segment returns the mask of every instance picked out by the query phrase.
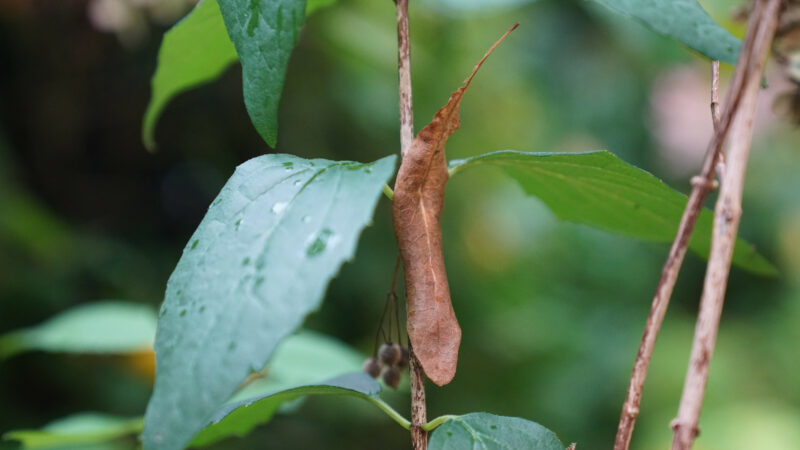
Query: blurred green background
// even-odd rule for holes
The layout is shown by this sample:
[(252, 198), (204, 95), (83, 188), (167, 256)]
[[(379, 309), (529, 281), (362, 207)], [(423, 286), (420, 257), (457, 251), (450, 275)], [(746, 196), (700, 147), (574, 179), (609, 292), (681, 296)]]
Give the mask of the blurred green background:
[[(0, 333), (35, 324), (72, 305), (109, 297), (157, 305), (182, 249), (208, 205), (237, 164), (270, 150), (252, 128), (242, 101), (240, 68), (236, 64), (217, 82), (179, 96), (166, 110), (156, 132), (160, 151), (149, 155), (140, 143), (140, 127), (162, 32), (191, 6), (185, 0), (81, 0), (59, 1), (7, 0), (0, 3)], [(428, 389), (429, 417), (478, 411), (526, 418), (543, 424), (582, 450), (610, 448), (640, 337), (667, 248), (558, 222), (546, 208), (497, 171), (472, 170), (449, 185), (444, 219), (445, 255), (455, 308), (464, 333), (458, 374), (450, 386)], [(533, 151), (581, 151), (605, 148), (686, 192), (710, 136), (708, 63), (680, 45), (590, 3), (576, 0), (412, 0), (411, 23), (415, 117), (418, 129), (430, 119), (493, 41), (514, 21), (522, 25), (492, 56), (475, 80), (462, 105), (462, 127), (447, 144), (448, 158), (459, 158), (501, 149)], [(800, 449), (800, 192), (798, 130), (771, 114), (770, 100), (790, 86), (771, 65), (761, 103), (745, 194), (741, 233), (782, 270), (779, 279), (764, 279), (733, 268), (696, 449)], [(278, 151), (302, 156), (369, 161), (399, 151), (395, 19), (391, 0), (341, 0), (309, 17), (290, 64), (281, 106)], [(153, 380), (151, 355), (92, 357), (32, 353), (0, 363), (0, 432), (38, 426), (76, 411), (98, 411), (131, 416), (143, 413)], [(410, 447), (408, 434), (371, 406), (347, 399), (315, 398), (291, 415), (281, 415), (246, 438), (225, 440), (213, 449), (401, 449)], [(330, 334), (368, 354), (397, 256), (388, 202), (383, 200), (355, 258), (331, 284), (323, 308), (308, 319), (308, 327)], [(702, 259), (688, 255), (654, 355), (632, 448), (668, 449), (688, 359), (704, 268)], [(718, 21), (740, 36), (744, 26), (729, 19), (736, 2), (709, 0), (701, 2)], [(407, 390), (385, 396), (399, 411), (408, 411)]]

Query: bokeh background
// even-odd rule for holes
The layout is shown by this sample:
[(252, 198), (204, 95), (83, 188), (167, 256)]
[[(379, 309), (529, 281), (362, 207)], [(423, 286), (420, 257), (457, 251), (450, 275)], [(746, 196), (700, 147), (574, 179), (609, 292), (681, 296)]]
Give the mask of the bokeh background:
[[(272, 150), (307, 157), (369, 161), (399, 151), (395, 19), (391, 0), (341, 0), (309, 17), (290, 64), (281, 107), (278, 147), (270, 150), (252, 128), (242, 102), (240, 68), (236, 64), (216, 82), (179, 96), (166, 110), (157, 129), (158, 153), (147, 153), (140, 142), (140, 127), (162, 33), (192, 5), (188, 0), (3, 0), (0, 4), (0, 333), (35, 324), (70, 306), (100, 299), (120, 299), (157, 305), (183, 246), (235, 165)], [(483, 411), (535, 420), (584, 450), (611, 448), (632, 364), (667, 248), (557, 221), (546, 208), (498, 171), (473, 170), (449, 184), (444, 219), (445, 255), (456, 312), (464, 332), (458, 375), (448, 387), (428, 389), (429, 416)], [(494, 150), (569, 151), (608, 149), (686, 193), (711, 133), (708, 62), (678, 44), (591, 3), (578, 0), (412, 0), (412, 62), (417, 130), (440, 108), (490, 44), (514, 21), (522, 24), (480, 71), (462, 105), (462, 127), (447, 144), (448, 158), (461, 158)], [(733, 268), (696, 449), (796, 449), (800, 447), (800, 155), (798, 128), (773, 114), (772, 100), (791, 86), (775, 66), (769, 66), (745, 191), (741, 234), (780, 268), (781, 276), (767, 280)], [(0, 363), (0, 431), (36, 427), (74, 412), (95, 411), (134, 416), (144, 412), (153, 377), (152, 355), (89, 357), (31, 353)], [(408, 434), (371, 406), (347, 399), (316, 398), (291, 415), (281, 415), (246, 438), (225, 440), (213, 449), (401, 449), (410, 447)], [(363, 233), (357, 256), (331, 284), (323, 308), (309, 318), (308, 325), (369, 353), (396, 256), (388, 202), (383, 200), (371, 228)], [(633, 444), (636, 449), (668, 449), (688, 359), (704, 269), (702, 259), (688, 255), (654, 355)], [(738, 1), (700, 1), (721, 24), (741, 37), (744, 26), (731, 18)], [(386, 395), (397, 410), (408, 411), (407, 390)]]

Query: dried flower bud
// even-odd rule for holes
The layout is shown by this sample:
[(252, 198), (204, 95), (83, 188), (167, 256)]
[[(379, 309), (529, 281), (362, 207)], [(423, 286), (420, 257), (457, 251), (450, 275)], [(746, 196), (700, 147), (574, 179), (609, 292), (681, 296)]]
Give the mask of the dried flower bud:
[(385, 384), (393, 389), (397, 389), (401, 379), (402, 375), (401, 370), (396, 367), (390, 367), (384, 367), (381, 372), (381, 378)]
[(401, 354), (401, 356), (400, 361), (395, 365), (399, 368), (404, 369), (409, 366), (409, 360), (410, 356), (408, 348), (403, 346), (400, 346)]
[(394, 366), (401, 360), (402, 356), (400, 346), (391, 342), (386, 343), (381, 345), (378, 351), (378, 356), (383, 363), (388, 366)]
[(376, 378), (380, 375), (381, 371), (381, 367), (379, 362), (377, 358), (373, 356), (366, 359), (363, 364), (362, 369), (364, 372), (368, 374), (374, 378)]

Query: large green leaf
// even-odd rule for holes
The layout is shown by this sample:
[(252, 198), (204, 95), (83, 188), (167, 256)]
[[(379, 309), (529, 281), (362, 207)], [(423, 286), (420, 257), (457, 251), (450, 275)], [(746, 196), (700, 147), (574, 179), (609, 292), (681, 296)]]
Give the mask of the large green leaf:
[[(515, 151), (499, 151), (466, 159), (451, 162), (451, 173), (457, 173), (469, 167), (484, 165), (500, 167), (515, 179), (528, 194), (538, 196), (560, 219), (575, 222), (645, 240), (660, 242), (673, 242), (687, 199), (684, 195), (672, 189), (649, 173), (626, 163), (607, 151), (565, 154), (543, 153), (527, 153)], [(732, 263), (742, 268), (761, 275), (776, 275), (777, 269), (742, 240), (737, 240)], [(709, 254), (713, 215), (705, 208), (698, 219), (689, 247), (705, 258)]]
[(289, 155), (265, 155), (251, 160), (240, 166), (224, 187), (187, 245), (179, 262), (169, 281), (156, 337), (157, 372), (154, 391), (148, 406), (143, 437), (148, 449), (176, 449), (185, 446), (205, 425), (213, 412), (231, 397), (241, 382), (251, 373), (264, 367), (278, 342), (299, 326), (307, 314), (318, 306), (328, 283), (344, 261), (353, 256), (360, 232), (370, 221), (383, 186), (394, 172), (395, 156), (390, 156), (370, 164), (303, 159)]
[[(157, 68), (152, 80), (152, 89), (151, 98), (144, 116), (142, 132), (143, 142), (148, 149), (153, 150), (156, 146), (154, 134), (156, 125), (163, 110), (172, 98), (187, 90), (212, 81), (219, 77), (229, 66), (238, 60), (238, 55), (225, 27), (217, 0), (200, 0), (193, 10), (183, 19), (166, 32), (159, 51)], [(337, 0), (308, 0), (305, 15), (309, 15), (318, 9), (332, 4)], [(281, 87), (277, 85), (278, 93)]]
[(54, 352), (95, 353), (120, 353), (147, 350), (151, 348), (156, 328), (156, 315), (153, 309), (147, 305), (114, 301), (105, 301), (81, 305), (63, 312), (36, 326), (12, 332), (0, 337), (0, 360), (19, 352), (35, 350)]
[(552, 431), (536, 423), (519, 418), (498, 416), (486, 413), (473, 413), (460, 416), (454, 416), (435, 429), (431, 435), (428, 446), (428, 450), (460, 450), (464, 449), (505, 450), (564, 450), (564, 446)]
[[(112, 447), (97, 447), (92, 444), (101, 444), (137, 433), (142, 428), (142, 418), (126, 418), (94, 413), (80, 413), (50, 423), (39, 430), (23, 430), (11, 431), (3, 435), (3, 439), (19, 441), (24, 448), (32, 449), (45, 448), (53, 449), (58, 448), (62, 449), (69, 448), (75, 449), (114, 448)], [(127, 448), (131, 448), (130, 444)]]
[(198, 85), (212, 81), (225, 71), (238, 57), (235, 49), (228, 35), (216, 0), (201, 0), (187, 16), (166, 32), (159, 51), (157, 68), (151, 82), (152, 88), (151, 98), (144, 117), (142, 133), (145, 146), (151, 150), (155, 148), (154, 130), (158, 118), (169, 100), (180, 93)]
[(220, 8), (230, 37), (234, 44), (242, 65), (243, 89), (246, 108), (255, 127), (264, 140), (273, 148), (277, 142), (277, 119), (278, 107), (288, 62), (299, 32), (305, 18), (306, 0), (219, 0)]
[(352, 396), (374, 402), (378, 401), (377, 396), (381, 390), (380, 384), (368, 375), (362, 372), (352, 372), (321, 383), (277, 390), (231, 403), (218, 410), (210, 419), (207, 427), (191, 441), (191, 446), (198, 446), (207, 445), (226, 437), (244, 435), (251, 431), (253, 427), (270, 419), (280, 405), (307, 395), (343, 395)]
[(713, 20), (696, 0), (593, 0), (618, 12), (635, 17), (657, 32), (679, 41), (711, 59), (735, 64), (738, 57), (741, 41), (732, 35)]

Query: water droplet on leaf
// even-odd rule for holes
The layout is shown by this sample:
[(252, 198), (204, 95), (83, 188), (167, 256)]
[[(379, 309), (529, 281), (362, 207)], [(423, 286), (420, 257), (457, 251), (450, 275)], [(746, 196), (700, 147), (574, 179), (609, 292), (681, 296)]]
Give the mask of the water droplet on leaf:
[(273, 205), (272, 209), (272, 213), (279, 214), (283, 212), (286, 208), (288, 204), (287, 202), (277, 202)]

